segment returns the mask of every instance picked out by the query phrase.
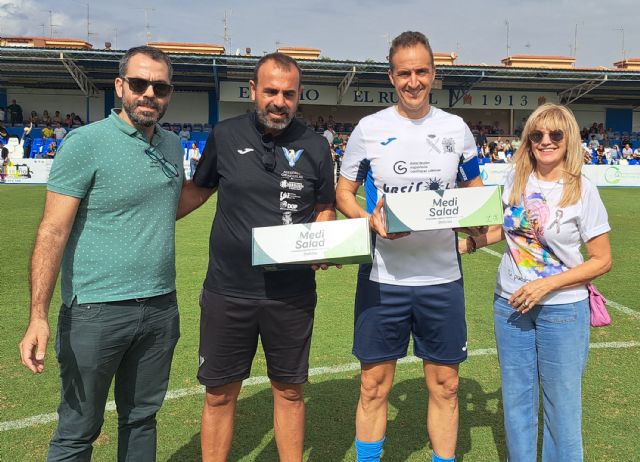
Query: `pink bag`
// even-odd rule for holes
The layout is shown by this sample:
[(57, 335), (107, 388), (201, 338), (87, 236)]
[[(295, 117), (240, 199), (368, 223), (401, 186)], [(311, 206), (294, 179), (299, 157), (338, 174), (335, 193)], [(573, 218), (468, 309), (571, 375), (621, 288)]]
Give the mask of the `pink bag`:
[(592, 327), (599, 327), (611, 325), (611, 318), (605, 306), (607, 300), (605, 298), (592, 283), (588, 283), (586, 286), (589, 293), (590, 315), (590, 322)]

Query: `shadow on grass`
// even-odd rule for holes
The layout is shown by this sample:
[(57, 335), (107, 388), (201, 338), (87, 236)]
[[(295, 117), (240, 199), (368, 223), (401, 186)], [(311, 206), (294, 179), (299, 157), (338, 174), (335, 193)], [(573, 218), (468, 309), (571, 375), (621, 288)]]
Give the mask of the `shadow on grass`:
[[(306, 460), (314, 462), (342, 461), (351, 449), (355, 433), (354, 416), (359, 390), (359, 376), (351, 379), (331, 380), (308, 384), (305, 390), (307, 419), (306, 417), (305, 452), (309, 454)], [(425, 424), (427, 401), (426, 388), (422, 379), (408, 379), (395, 384), (389, 399), (391, 419), (388, 423), (384, 458), (386, 462), (405, 461), (416, 451), (424, 451), (424, 461), (429, 451)], [(270, 389), (266, 389), (239, 400), (236, 413), (236, 425), (233, 444), (228, 460), (237, 461), (251, 454), (254, 462), (270, 462), (279, 460), (272, 432), (272, 397)], [(500, 400), (500, 391), (485, 393), (479, 383), (471, 379), (461, 377), (459, 394), (460, 410), (460, 426), (458, 438), (457, 461), (464, 461), (464, 457), (472, 448), (471, 430), (476, 427), (487, 427), (491, 430), (493, 441), (498, 450), (499, 460), (505, 460), (502, 408), (493, 411), (490, 400)], [(169, 458), (169, 462), (200, 461), (200, 433)]]

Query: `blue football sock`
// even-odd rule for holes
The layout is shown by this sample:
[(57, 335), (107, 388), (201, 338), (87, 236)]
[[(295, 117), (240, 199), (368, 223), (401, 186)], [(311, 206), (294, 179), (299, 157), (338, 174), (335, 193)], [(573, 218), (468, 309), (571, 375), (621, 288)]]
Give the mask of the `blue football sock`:
[(382, 452), (384, 442), (385, 438), (375, 442), (367, 442), (359, 441), (356, 437), (355, 443), (357, 462), (379, 462)]
[(455, 456), (452, 458), (445, 458), (438, 456), (434, 450), (432, 453), (432, 462), (455, 462)]

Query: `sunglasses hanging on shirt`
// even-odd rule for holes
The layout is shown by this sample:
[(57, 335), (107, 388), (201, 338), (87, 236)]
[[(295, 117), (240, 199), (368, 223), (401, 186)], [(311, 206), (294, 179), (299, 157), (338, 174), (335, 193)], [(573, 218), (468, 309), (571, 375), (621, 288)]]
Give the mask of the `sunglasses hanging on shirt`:
[(269, 172), (273, 172), (276, 165), (275, 144), (271, 136), (264, 135), (261, 140), (263, 145), (262, 160), (265, 169)]

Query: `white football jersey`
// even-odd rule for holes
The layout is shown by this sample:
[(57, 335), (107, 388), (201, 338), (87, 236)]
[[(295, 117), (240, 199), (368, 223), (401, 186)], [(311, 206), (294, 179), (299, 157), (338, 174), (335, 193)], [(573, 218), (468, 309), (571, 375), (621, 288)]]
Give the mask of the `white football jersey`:
[[(341, 169), (341, 175), (350, 181), (364, 182), (370, 170), (377, 193), (377, 200), (385, 193), (409, 193), (418, 191), (456, 188), (459, 181), (467, 181), (479, 176), (476, 143), (466, 123), (459, 117), (433, 107), (423, 119), (409, 119), (401, 116), (393, 106), (362, 119), (349, 138)], [(451, 230), (412, 232), (409, 236), (395, 240), (376, 238), (374, 260), (370, 280), (382, 283), (411, 286), (440, 284), (457, 280), (461, 277), (455, 233)]]

